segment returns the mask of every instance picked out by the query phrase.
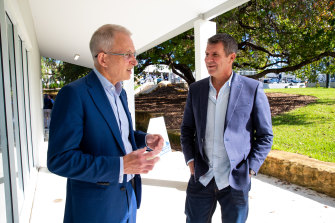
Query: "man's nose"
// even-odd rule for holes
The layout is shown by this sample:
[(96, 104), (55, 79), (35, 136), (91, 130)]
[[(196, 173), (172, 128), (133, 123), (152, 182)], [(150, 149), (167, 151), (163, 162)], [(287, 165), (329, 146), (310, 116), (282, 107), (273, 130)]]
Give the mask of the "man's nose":
[(205, 58), (205, 62), (212, 62), (213, 61), (213, 57), (209, 56), (206, 56)]
[(134, 66), (136, 66), (138, 63), (137, 59), (133, 56), (131, 60), (130, 59), (130, 63)]

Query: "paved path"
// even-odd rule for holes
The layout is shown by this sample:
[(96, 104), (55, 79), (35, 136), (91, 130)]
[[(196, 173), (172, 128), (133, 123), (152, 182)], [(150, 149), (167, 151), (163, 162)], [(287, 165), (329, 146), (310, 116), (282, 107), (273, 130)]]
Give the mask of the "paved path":
[[(260, 174), (252, 179), (252, 188), (249, 195), (250, 199), (250, 206), (248, 223), (335, 223), (335, 199), (302, 187), (290, 184), (271, 177)], [(184, 208), (185, 192), (189, 175), (188, 169), (185, 165), (182, 153), (178, 152), (172, 152), (167, 154), (163, 155), (153, 171), (146, 175), (142, 175), (143, 183), (143, 188), (142, 205), (138, 212), (137, 223), (180, 223), (185, 222)], [(32, 209), (31, 223), (58, 223), (62, 222), (63, 217), (65, 194), (65, 179), (49, 173), (46, 168), (41, 168), (38, 179), (33, 210)], [(213, 223), (220, 223), (219, 205), (213, 217)]]

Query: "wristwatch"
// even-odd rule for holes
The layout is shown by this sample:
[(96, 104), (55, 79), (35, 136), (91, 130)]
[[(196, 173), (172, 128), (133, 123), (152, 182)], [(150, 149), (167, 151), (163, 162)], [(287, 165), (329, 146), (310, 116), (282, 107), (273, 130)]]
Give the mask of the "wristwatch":
[(255, 176), (256, 174), (256, 172), (250, 168), (249, 170), (249, 174)]

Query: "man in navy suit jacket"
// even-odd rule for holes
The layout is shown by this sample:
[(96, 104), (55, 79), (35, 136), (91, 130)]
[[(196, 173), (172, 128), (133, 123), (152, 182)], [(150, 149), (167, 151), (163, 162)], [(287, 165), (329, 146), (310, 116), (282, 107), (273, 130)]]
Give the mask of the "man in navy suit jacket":
[(273, 136), (270, 110), (268, 101), (260, 82), (234, 73), (232, 67), (238, 48), (236, 41), (229, 34), (217, 34), (208, 39), (205, 62), (210, 77), (196, 82), (190, 85), (181, 128), (181, 143), (186, 162), (190, 168), (191, 176), (188, 185), (185, 209), (186, 221), (193, 223), (197, 222), (201, 223), (210, 222), (218, 201), (221, 207), (222, 222), (236, 223), (246, 221), (248, 213), (248, 193), (250, 189), (251, 175), (256, 175), (270, 150), (272, 145)]
[[(99, 28), (93, 35), (90, 42), (90, 46), (95, 68), (86, 76), (63, 87), (58, 94), (53, 110), (50, 132), (47, 164), (49, 170), (54, 173), (67, 178), (67, 192), (64, 222), (69, 223), (115, 223), (126, 222), (131, 223), (136, 222), (136, 210), (140, 207), (141, 197), (141, 180), (139, 174), (146, 173), (152, 169), (159, 158), (155, 157), (162, 149), (164, 140), (160, 135), (148, 134), (133, 130), (131, 115), (128, 109), (126, 92), (122, 88), (121, 81), (130, 79), (133, 67), (137, 65), (135, 49), (128, 30), (118, 25), (107, 24)], [(145, 145), (154, 151), (146, 153)]]

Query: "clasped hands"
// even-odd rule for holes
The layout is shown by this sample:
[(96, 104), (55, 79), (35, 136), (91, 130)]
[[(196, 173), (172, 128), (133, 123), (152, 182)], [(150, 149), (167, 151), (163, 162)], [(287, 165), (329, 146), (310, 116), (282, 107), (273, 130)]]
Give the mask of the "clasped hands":
[(139, 149), (128, 154), (123, 157), (124, 167), (124, 174), (140, 174), (147, 173), (153, 169), (154, 165), (158, 162), (160, 158), (156, 156), (162, 151), (162, 149), (164, 144), (164, 140), (161, 135), (157, 134), (150, 134), (146, 135), (146, 143), (149, 148), (153, 150), (149, 152), (146, 152), (146, 147)]

